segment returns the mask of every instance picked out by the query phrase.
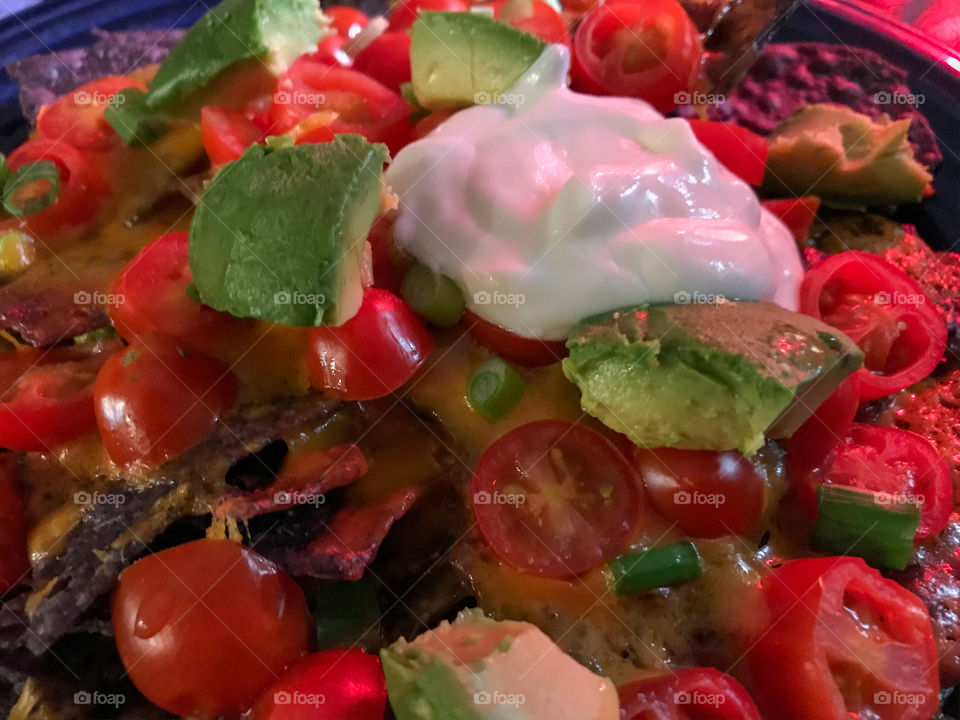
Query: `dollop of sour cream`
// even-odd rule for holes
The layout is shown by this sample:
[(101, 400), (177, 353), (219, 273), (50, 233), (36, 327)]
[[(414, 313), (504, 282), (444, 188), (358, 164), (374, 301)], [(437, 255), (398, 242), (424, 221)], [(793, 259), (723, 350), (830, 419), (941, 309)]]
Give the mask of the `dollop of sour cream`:
[(725, 168), (696, 139), (684, 119), (666, 119), (644, 101), (626, 98), (596, 97), (574, 93), (565, 86), (570, 56), (566, 48), (553, 44), (508, 93), (457, 113), (427, 136), (400, 151), (386, 172), (386, 182), (401, 199), (394, 238), (421, 262), (454, 279), (464, 292), (468, 308), (484, 319), (523, 336), (562, 340), (579, 320), (594, 314), (644, 302), (709, 302), (721, 299), (769, 300), (795, 310), (802, 269), (797, 245), (785, 226), (761, 206), (753, 190)]

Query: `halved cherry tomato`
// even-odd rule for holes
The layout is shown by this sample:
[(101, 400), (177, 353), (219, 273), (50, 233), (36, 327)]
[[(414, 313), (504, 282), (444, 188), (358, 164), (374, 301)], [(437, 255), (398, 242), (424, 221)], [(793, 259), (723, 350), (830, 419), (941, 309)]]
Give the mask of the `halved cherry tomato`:
[(354, 58), (353, 69), (365, 73), (392, 90), (399, 93), (401, 85), (411, 80), (410, 50), (411, 38), (408, 32), (389, 31), (377, 37)]
[(776, 216), (792, 233), (798, 244), (804, 244), (809, 237), (812, 226), (820, 206), (820, 197), (810, 195), (801, 198), (787, 199), (761, 200), (761, 205)]
[(933, 444), (922, 435), (897, 428), (856, 423), (820, 464), (796, 484), (801, 505), (816, 513), (816, 488), (820, 483), (861, 489), (876, 493), (879, 499), (891, 503), (915, 503), (920, 507), (921, 517), (916, 539), (923, 539), (938, 534), (946, 524), (952, 509), (952, 483), (947, 465)]
[(469, 4), (463, 0), (401, 0), (401, 2), (394, 6), (389, 15), (390, 29), (396, 31), (403, 31), (409, 29), (422, 11), (437, 11), (460, 12), (469, 10)]
[(407, 140), (410, 130), (410, 105), (397, 94), (377, 81), (361, 72), (324, 63), (310, 56), (302, 56), (278, 80), (273, 98), (272, 115), (276, 133), (287, 132), (318, 110), (334, 110), (339, 116), (328, 126), (333, 133), (359, 133), (372, 142), (384, 142), (395, 153)]
[(761, 186), (765, 172), (768, 150), (768, 144), (765, 138), (745, 128), (729, 123), (692, 119), (688, 121), (696, 138), (713, 153), (719, 162), (745, 182), (755, 186)]
[(437, 110), (422, 118), (414, 125), (411, 136), (411, 140), (416, 140), (421, 139), (426, 136), (456, 112), (455, 110)]
[(583, 425), (561, 420), (545, 420), (526, 424), (507, 433), (487, 448), (476, 465), (472, 481), (473, 507), (483, 537), (502, 561), (523, 572), (548, 577), (572, 577), (591, 570), (623, 550), (639, 518), (642, 501), (637, 472), (612, 440)]
[(308, 362), (311, 380), (315, 388), (331, 392), (348, 401), (370, 400), (388, 395), (410, 380), (425, 361), (433, 346), (433, 338), (420, 319), (401, 298), (381, 288), (366, 288), (360, 309), (356, 315), (339, 327), (317, 327), (310, 330), (308, 336)]
[(636, 97), (645, 100), (662, 112), (668, 112), (680, 104), (680, 94), (689, 93), (697, 87), (703, 51), (697, 30), (680, 4), (674, 0), (646, 0), (640, 3), (629, 0), (614, 0), (595, 5), (584, 17), (574, 37), (572, 72), (574, 89), (592, 94)]
[(937, 712), (939, 686), (936, 649), (928, 611), (918, 597), (870, 567), (857, 557), (804, 558), (787, 562), (765, 577), (761, 584), (769, 611), (769, 619), (747, 650), (751, 693), (764, 717), (812, 720), (865, 717), (887, 720), (927, 720)]
[(338, 35), (345, 40), (352, 39), (369, 23), (369, 17), (363, 12), (355, 7), (338, 5), (325, 8), (323, 12), (331, 21), (331, 25)]
[(38, 213), (18, 219), (21, 225), (31, 234), (45, 241), (60, 232), (84, 226), (95, 218), (110, 191), (99, 170), (84, 154), (64, 141), (57, 141), (44, 138), (38, 138), (24, 143), (14, 150), (6, 160), (13, 171), (25, 164), (41, 160), (47, 160), (57, 165), (60, 175), (58, 192), (54, 203)]
[(17, 486), (16, 467), (16, 456), (12, 453), (1, 453), (0, 458), (0, 595), (23, 582), (30, 568), (27, 550), (27, 531), (24, 516), (24, 504)]
[(510, 362), (526, 367), (535, 367), (548, 365), (559, 362), (567, 355), (566, 343), (562, 340), (552, 341), (523, 337), (481, 318), (467, 310), (464, 315), (464, 323), (474, 340), (491, 352)]
[(865, 367), (859, 371), (861, 401), (873, 400), (909, 386), (927, 376), (939, 363), (946, 346), (947, 332), (945, 324), (916, 282), (896, 267), (876, 256), (858, 251), (846, 251), (827, 258), (813, 266), (804, 276), (800, 292), (800, 311), (822, 320), (846, 333), (865, 352)]
[(384, 717), (387, 697), (384, 674), (378, 657), (357, 649), (324, 650), (307, 655), (284, 672), (280, 679), (268, 688), (249, 712), (248, 720), (378, 720)]
[(100, 151), (108, 149), (117, 143), (119, 138), (113, 128), (104, 116), (104, 111), (115, 94), (121, 90), (131, 87), (146, 91), (146, 86), (141, 82), (125, 76), (108, 76), (90, 82), (62, 96), (51, 105), (42, 107), (37, 116), (36, 124), (39, 135), (56, 142), (64, 141), (80, 150), (89, 151)]
[(111, 461), (125, 467), (157, 467), (199, 443), (212, 431), (223, 414), (233, 406), (237, 395), (237, 381), (226, 365), (197, 351), (180, 348), (163, 338), (142, 338), (109, 359), (97, 375), (94, 385), (94, 403), (97, 425)]
[(315, 60), (326, 64), (338, 66), (347, 67), (352, 66), (353, 58), (342, 48), (346, 40), (339, 35), (331, 35), (318, 42), (317, 51), (310, 56)]
[(249, 322), (215, 310), (189, 297), (185, 292), (193, 278), (188, 264), (189, 242), (188, 233), (182, 232), (162, 236), (144, 246), (119, 275), (114, 284), (114, 294), (124, 302), (109, 306), (110, 318), (120, 334), (129, 341), (154, 333), (169, 337), (173, 341), (215, 354), (224, 343), (249, 326)]
[(494, 17), (507, 23), (516, 28), (539, 37), (549, 43), (557, 43), (570, 47), (570, 38), (565, 20), (556, 10), (543, 0), (532, 0), (528, 2), (513, 0), (498, 0), (491, 5), (494, 11)]
[(621, 720), (760, 720), (759, 712), (749, 694), (737, 680), (713, 668), (705, 667), (678, 670), (669, 674), (637, 681), (619, 689)]
[(784, 441), (787, 474), (794, 479), (801, 479), (823, 462), (831, 450), (845, 439), (852, 425), (859, 406), (859, 375), (853, 374), (845, 379), (834, 391), (794, 433)]
[(203, 144), (211, 163), (216, 166), (238, 159), (249, 146), (260, 141), (263, 135), (261, 129), (242, 111), (216, 106), (204, 106), (201, 110), (201, 125)]
[(122, 345), (116, 340), (106, 342), (44, 350), (25, 350), (0, 354), (0, 447), (12, 450), (46, 452), (65, 444), (95, 429), (93, 390), (94, 379), (102, 366)]
[(224, 716), (235, 717), (251, 706), (272, 680), (307, 650), (313, 624), (302, 591), (295, 582), (264, 557), (229, 540), (201, 539), (146, 556), (123, 571), (112, 601), (112, 621), (119, 655), (133, 683), (151, 702), (176, 715), (207, 720)]
[(652, 505), (661, 515), (674, 522), (689, 536), (706, 538), (746, 534), (756, 522), (763, 509), (765, 490), (764, 484), (750, 462), (738, 451), (715, 452), (667, 448), (647, 449), (635, 447), (634, 458)]

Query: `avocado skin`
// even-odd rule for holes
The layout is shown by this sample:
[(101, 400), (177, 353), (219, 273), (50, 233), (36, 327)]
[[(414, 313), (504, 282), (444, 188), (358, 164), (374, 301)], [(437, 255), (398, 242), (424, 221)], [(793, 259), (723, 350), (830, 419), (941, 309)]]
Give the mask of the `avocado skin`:
[(840, 381), (862, 365), (862, 353), (850, 339), (821, 322), (765, 302), (725, 302), (720, 304), (648, 305), (621, 310), (585, 320), (576, 327), (566, 343), (571, 354), (561, 363), (566, 376), (580, 388), (583, 409), (640, 446), (719, 450), (738, 449), (748, 455), (759, 448), (773, 425), (777, 436), (792, 433), (832, 391)]
[(481, 720), (481, 716), (474, 708), (473, 701), (452, 669), (436, 657), (426, 658), (424, 654), (416, 650), (409, 650), (404, 653), (386, 647), (380, 652), (390, 703), (397, 720)]
[(273, 150), (255, 144), (238, 160), (223, 167), (201, 199), (190, 226), (189, 262), (193, 277), (193, 294), (208, 305), (239, 317), (252, 317), (300, 327), (342, 323), (356, 311), (362, 296), (361, 275), (365, 238), (380, 206), (381, 169), (388, 156), (386, 146), (370, 143), (359, 135), (339, 135), (334, 141)]
[(146, 103), (148, 108), (171, 110), (194, 92), (204, 87), (220, 73), (235, 63), (255, 57), (264, 58), (273, 51), (265, 38), (265, 29), (275, 36), (288, 35), (302, 40), (305, 46), (316, 43), (320, 37), (320, 29), (317, 23), (319, 8), (317, 0), (225, 0), (211, 9), (192, 26), (165, 59), (151, 83)]
[(413, 91), (418, 104), (429, 110), (464, 107), (482, 102), (495, 102), (496, 96), (509, 90), (543, 52), (546, 44), (537, 37), (486, 16), (474, 13), (452, 12), (423, 12), (411, 28), (411, 67)]

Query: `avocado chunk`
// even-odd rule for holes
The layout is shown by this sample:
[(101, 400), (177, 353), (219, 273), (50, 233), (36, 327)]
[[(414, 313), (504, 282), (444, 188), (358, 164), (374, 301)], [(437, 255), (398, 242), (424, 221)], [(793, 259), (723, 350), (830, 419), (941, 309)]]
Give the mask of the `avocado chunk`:
[(509, 717), (513, 720), (619, 720), (617, 692), (609, 679), (596, 675), (566, 654), (535, 625), (523, 622), (492, 620), (476, 609), (462, 611), (453, 622), (444, 621), (435, 629), (421, 635), (410, 643), (402, 639), (380, 652), (390, 703), (398, 720), (483, 720)]
[(151, 144), (155, 140), (166, 133), (170, 126), (169, 122), (165, 116), (146, 107), (146, 93), (134, 86), (120, 91), (111, 100), (104, 112), (105, 118), (128, 146), (137, 147)]
[(412, 27), (410, 51), (413, 93), (419, 106), (431, 110), (497, 102), (498, 97), (510, 89), (542, 53), (546, 45), (541, 39), (484, 15), (464, 12), (423, 12)]
[(819, 321), (766, 302), (726, 302), (717, 304), (651, 305), (617, 311), (581, 322), (568, 337), (569, 357), (562, 361), (563, 373), (580, 388), (582, 409), (641, 446), (720, 450), (738, 449), (749, 455), (763, 444), (765, 431), (770, 438), (790, 436), (846, 376), (862, 366), (862, 353), (847, 336)]
[(237, 62), (259, 57), (276, 75), (284, 71), (295, 58), (314, 47), (321, 36), (319, 0), (225, 0), (211, 9), (192, 26), (163, 62), (150, 85), (146, 103), (149, 109), (171, 110), (196, 91), (204, 87), (220, 73)]
[(919, 201), (932, 176), (914, 157), (913, 150), (907, 139), (911, 119), (892, 121), (885, 115), (876, 120), (843, 106), (827, 104), (813, 104), (798, 109), (773, 129), (769, 137), (769, 150), (764, 187), (772, 192), (796, 195), (817, 194), (826, 205), (843, 208), (859, 208)]
[(333, 141), (274, 149), (254, 144), (238, 160), (224, 166), (201, 198), (190, 225), (189, 262), (193, 277), (192, 294), (206, 304), (239, 317), (252, 317), (294, 326), (340, 325), (355, 314), (361, 302), (365, 239), (380, 206), (382, 188), (381, 169), (388, 156), (386, 146), (370, 143), (360, 135), (339, 135)]

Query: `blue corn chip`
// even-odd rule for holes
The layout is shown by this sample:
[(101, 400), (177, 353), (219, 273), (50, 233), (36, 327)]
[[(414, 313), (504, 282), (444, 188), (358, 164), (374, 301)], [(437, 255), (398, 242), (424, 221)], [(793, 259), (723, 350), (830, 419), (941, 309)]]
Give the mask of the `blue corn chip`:
[(98, 39), (91, 46), (52, 53), (30, 56), (7, 65), (6, 70), (20, 87), (20, 103), (25, 117), (32, 121), (42, 105), (50, 104), (58, 97), (92, 80), (108, 75), (125, 74), (137, 68), (160, 62), (183, 35), (184, 30), (176, 28), (165, 30), (125, 31), (117, 32), (94, 30), (93, 34)]

